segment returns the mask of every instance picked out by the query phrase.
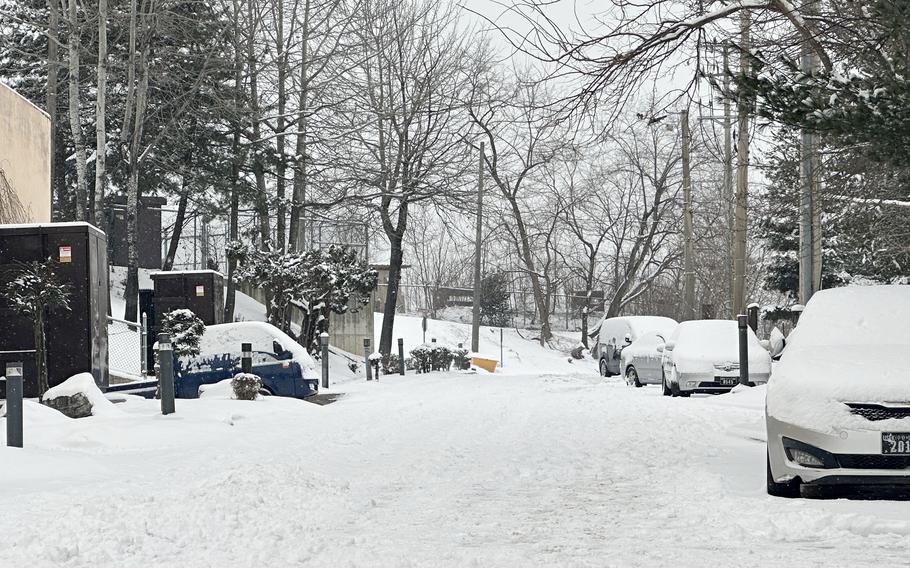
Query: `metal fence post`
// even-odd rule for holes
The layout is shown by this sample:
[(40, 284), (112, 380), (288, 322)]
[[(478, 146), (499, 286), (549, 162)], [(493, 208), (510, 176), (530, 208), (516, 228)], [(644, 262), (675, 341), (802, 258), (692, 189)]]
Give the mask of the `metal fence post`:
[(175, 412), (174, 391), (174, 359), (170, 336), (168, 333), (159, 333), (158, 338), (159, 385), (161, 400), (161, 410), (164, 415), (170, 414)]
[(320, 335), (321, 350), (322, 356), (322, 388), (329, 389), (329, 334), (323, 331)]
[(743, 385), (752, 386), (749, 380), (748, 347), (748, 315), (739, 315), (737, 319), (738, 324), (739, 344), (739, 382)]
[(252, 343), (242, 343), (241, 348), (242, 353), (241, 362), (241, 372), (247, 374), (252, 374)]
[(399, 367), (399, 374), (403, 377), (405, 374), (405, 369), (404, 346), (404, 338), (398, 338)]
[(6, 408), (7, 434), (7, 446), (23, 448), (23, 391), (22, 362), (12, 362), (6, 364), (5, 374), (6, 378)]
[(371, 349), (370, 351), (371, 341), (369, 338), (364, 338), (363, 342), (364, 348), (364, 360), (366, 368), (366, 376), (368, 381), (371, 381), (373, 379), (372, 372), (372, 367), (370, 357)]
[(149, 371), (147, 346), (148, 344), (148, 327), (147, 314), (143, 313), (141, 319), (140, 335), (141, 339), (141, 370), (144, 375), (147, 375)]

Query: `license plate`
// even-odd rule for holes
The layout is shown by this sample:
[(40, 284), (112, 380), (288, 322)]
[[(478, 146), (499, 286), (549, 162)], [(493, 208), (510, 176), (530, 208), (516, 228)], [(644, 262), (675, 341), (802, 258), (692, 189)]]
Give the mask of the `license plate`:
[(733, 378), (721, 377), (716, 377), (716, 381), (719, 385), (724, 386), (735, 386), (739, 381), (738, 377)]
[(882, 434), (882, 454), (906, 454), (910, 455), (910, 432), (896, 433), (886, 432)]

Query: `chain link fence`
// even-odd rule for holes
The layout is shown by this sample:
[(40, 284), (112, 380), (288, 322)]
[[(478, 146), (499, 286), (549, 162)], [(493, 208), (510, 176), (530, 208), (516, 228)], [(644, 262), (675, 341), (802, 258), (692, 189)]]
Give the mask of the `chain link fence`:
[(143, 377), (144, 362), (143, 335), (141, 325), (136, 323), (110, 317), (108, 317), (108, 362), (111, 375), (127, 379), (138, 379)]

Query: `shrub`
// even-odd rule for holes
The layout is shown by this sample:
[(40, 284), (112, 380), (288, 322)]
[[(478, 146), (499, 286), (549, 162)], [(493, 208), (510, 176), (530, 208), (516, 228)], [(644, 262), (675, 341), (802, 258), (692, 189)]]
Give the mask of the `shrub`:
[(423, 344), (410, 351), (413, 367), (418, 373), (425, 373), (433, 371), (447, 371), (451, 366), (455, 355), (453, 349), (445, 345), (437, 343), (431, 343), (429, 344)]
[(234, 376), (231, 383), (235, 398), (239, 400), (255, 400), (259, 393), (262, 387), (261, 379), (257, 375), (246, 373), (240, 373)]
[(456, 369), (461, 370), (466, 370), (470, 369), (470, 359), (468, 356), (468, 349), (463, 347), (459, 347), (454, 350), (453, 355), (453, 362)]

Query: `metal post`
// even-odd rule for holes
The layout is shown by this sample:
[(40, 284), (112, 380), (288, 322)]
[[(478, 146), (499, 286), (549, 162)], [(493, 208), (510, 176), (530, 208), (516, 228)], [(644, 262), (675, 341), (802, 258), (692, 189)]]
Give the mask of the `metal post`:
[(399, 367), (399, 374), (403, 377), (405, 374), (405, 368), (404, 345), (404, 338), (398, 338)]
[(329, 334), (323, 331), (320, 335), (320, 340), (322, 357), (322, 388), (326, 389), (329, 388)]
[(7, 432), (7, 446), (23, 448), (23, 391), (22, 362), (12, 362), (6, 364), (6, 410)]
[(500, 367), (504, 367), (504, 361), (503, 340), (503, 328), (500, 328)]
[[(745, 283), (748, 230), (749, 138), (750, 108), (748, 100), (741, 94), (738, 99), (737, 134), (737, 161), (733, 240), (734, 273), (732, 306), (734, 314), (742, 314), (745, 307)], [(751, 16), (749, 10), (740, 12), (741, 35), (740, 46), (743, 53), (740, 58), (740, 74), (747, 77), (750, 72), (750, 62), (749, 57)]]
[(478, 172), (477, 207), (475, 238), (475, 249), (472, 309), (472, 333), (471, 344), (474, 351), (479, 350), (479, 334), (481, 311), (482, 267), (482, 211), (484, 156), (484, 144), (482, 141), (480, 145)]
[(752, 386), (749, 380), (748, 349), (748, 315), (739, 315), (737, 319), (739, 336), (739, 382), (743, 385)]
[(364, 338), (363, 342), (364, 350), (364, 360), (366, 368), (366, 375), (367, 381), (373, 380), (372, 371), (372, 367), (370, 359), (371, 350), (370, 348), (371, 344), (371, 340), (368, 338)]
[(170, 414), (175, 412), (174, 394), (174, 362), (172, 346), (169, 333), (159, 333), (158, 338), (159, 387), (161, 402), (161, 410), (164, 415)]
[(141, 365), (142, 373), (147, 375), (149, 370), (147, 357), (148, 351), (147, 352), (148, 336), (148, 318), (146, 313), (143, 313), (141, 317), (141, 326), (140, 330), (141, 346)]
[(752, 328), (753, 332), (758, 332), (758, 324), (759, 306), (755, 304), (750, 304), (747, 309), (748, 321), (748, 325)]
[(252, 343), (242, 343), (241, 372), (247, 374), (252, 374)]

